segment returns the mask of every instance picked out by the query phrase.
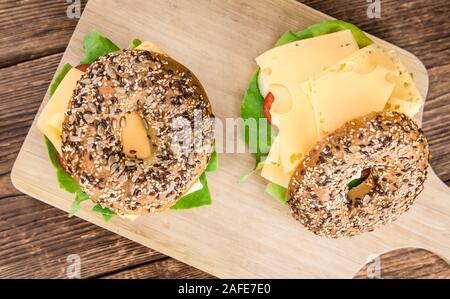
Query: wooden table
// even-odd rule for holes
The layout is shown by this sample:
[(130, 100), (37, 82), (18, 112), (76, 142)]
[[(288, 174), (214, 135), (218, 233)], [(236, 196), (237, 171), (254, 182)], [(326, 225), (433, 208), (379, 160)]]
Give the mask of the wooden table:
[[(78, 20), (66, 17), (67, 2), (62, 0), (30, 1), (0, 0), (0, 210), (0, 278), (66, 278), (67, 258), (71, 253), (81, 256), (81, 277), (89, 278), (211, 278), (206, 273), (77, 218), (67, 218), (67, 214), (20, 193), (11, 185), (10, 172), (14, 161)], [(425, 108), (423, 127), (430, 143), (432, 153), (431, 166), (446, 184), (450, 186), (450, 37), (448, 33), (450, 29), (450, 5), (447, 0), (409, 1), (382, 0), (380, 19), (369, 19), (366, 14), (367, 2), (363, 0), (355, 1), (328, 1), (308, 0), (302, 2), (329, 15), (358, 24), (362, 29), (412, 52), (422, 60), (428, 69), (430, 80), (430, 88)], [(438, 257), (424, 250), (409, 248), (389, 252), (381, 256), (381, 275), (385, 278), (450, 278), (450, 266)], [(365, 278), (367, 273), (366, 265), (354, 277)], [(86, 1), (82, 0), (82, 8)]]

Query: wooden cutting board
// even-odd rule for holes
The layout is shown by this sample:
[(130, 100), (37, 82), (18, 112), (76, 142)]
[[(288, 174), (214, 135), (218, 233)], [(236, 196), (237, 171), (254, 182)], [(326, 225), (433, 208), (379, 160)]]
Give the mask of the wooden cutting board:
[[(168, 211), (159, 215), (141, 217), (134, 222), (115, 217), (108, 223), (90, 210), (93, 204), (85, 202), (79, 217), (222, 278), (291, 277), (350, 277), (375, 255), (400, 247), (417, 247), (431, 250), (448, 261), (450, 257), (450, 191), (431, 170), (425, 189), (411, 210), (394, 223), (385, 226), (377, 231), (348, 239), (328, 239), (316, 236), (305, 229), (289, 215), (288, 208), (273, 199), (264, 192), (266, 181), (256, 175), (243, 184), (238, 184), (238, 178), (254, 166), (254, 158), (249, 154), (219, 154), (219, 171), (207, 175), (214, 201), (214, 205), (185, 211)], [(240, 104), (249, 79), (256, 66), (253, 58), (271, 47), (281, 34), (288, 30), (297, 30), (330, 17), (296, 2), (275, 0), (253, 1), (238, 0), (198, 1), (137, 0), (133, 1), (89, 0), (60, 64), (69, 63), (76, 65), (83, 55), (82, 37), (94, 27), (123, 48), (134, 38), (153, 41), (173, 57), (191, 69), (203, 84), (211, 100), (215, 114), (220, 118), (239, 117)], [(12, 181), (20, 191), (67, 212), (73, 200), (73, 196), (58, 188), (54, 170), (48, 159), (43, 139), (34, 122), (19, 154), (11, 174)], [(404, 64), (415, 74), (415, 81), (423, 97), (427, 95), (428, 79), (424, 65), (412, 54), (377, 39), (382, 44), (398, 51)], [(41, 109), (48, 99), (48, 95), (44, 98)]]

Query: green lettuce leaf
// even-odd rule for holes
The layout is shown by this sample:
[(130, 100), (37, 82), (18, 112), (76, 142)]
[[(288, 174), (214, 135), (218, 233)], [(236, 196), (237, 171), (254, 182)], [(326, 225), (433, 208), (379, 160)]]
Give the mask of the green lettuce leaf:
[(75, 200), (73, 202), (69, 211), (69, 218), (72, 217), (81, 210), (81, 202), (82, 202), (89, 199), (89, 196), (83, 192), (81, 193), (77, 193)]
[(347, 184), (347, 185), (349, 189), (350, 190), (359, 185), (364, 181), (360, 178), (355, 178), (357, 179), (354, 179)]
[(51, 97), (53, 95), (60, 83), (72, 67), (73, 66), (67, 63), (61, 69), (57, 76), (56, 76), (51, 84), (49, 93)]
[(70, 193), (77, 194), (81, 192), (82, 192), (81, 189), (77, 183), (70, 174), (61, 169), (57, 169), (57, 178), (60, 187)]
[[(276, 135), (276, 133), (268, 122), (264, 114), (263, 109), (264, 99), (259, 89), (258, 82), (259, 68), (253, 75), (246, 91), (242, 105), (240, 110), (241, 116), (244, 121), (241, 127), (242, 133), (245, 139), (245, 143), (249, 146), (250, 151), (255, 154), (257, 164), (268, 154), (272, 142)], [(256, 126), (246, 126), (245, 121), (249, 121), (251, 120), (256, 120)], [(250, 142), (250, 136), (256, 136), (255, 143)], [(261, 138), (265, 138), (267, 141), (267, 146), (264, 146), (264, 142), (260, 142)]]
[(90, 34), (85, 35), (83, 45), (84, 50), (85, 54), (84, 58), (80, 62), (80, 64), (90, 64), (101, 56), (113, 52), (118, 51), (121, 49), (107, 38), (99, 33), (98, 31), (92, 30)]
[(206, 172), (211, 172), (217, 170), (218, 164), (217, 152), (214, 150), (211, 155), (210, 159), (207, 166), (206, 166), (205, 170), (200, 177), (199, 180), (203, 187), (201, 189), (194, 192), (186, 195), (180, 198), (175, 205), (170, 208), (176, 210), (189, 209), (199, 207), (204, 205), (208, 205), (212, 204), (212, 200), (207, 182)]
[[(74, 216), (81, 208), (80, 203), (90, 198), (86, 193), (84, 193), (78, 184), (73, 177), (64, 170), (59, 163), (57, 159), (58, 154), (55, 147), (47, 137), (45, 137), (45, 143), (47, 147), (49, 158), (56, 171), (57, 180), (60, 188), (72, 194), (75, 194), (75, 199), (70, 208), (69, 213), (69, 217)], [(115, 214), (113, 211), (105, 212), (106, 208), (103, 208), (103, 210), (96, 209), (95, 212), (99, 212), (103, 215), (107, 214), (112, 216), (109, 219)], [(108, 218), (104, 216), (104, 219)]]
[(131, 49), (135, 48), (141, 44), (143, 42), (140, 39), (136, 38), (135, 39), (134, 38), (130, 44), (129, 43), (128, 49)]
[(266, 187), (265, 192), (267, 193), (274, 198), (284, 204), (286, 204), (287, 200), (287, 189), (279, 185), (272, 182), (269, 182)]
[(55, 168), (57, 173), (57, 179), (60, 188), (70, 193), (74, 194), (83, 193), (81, 189), (75, 180), (66, 172), (64, 170), (59, 163), (57, 159), (58, 154), (56, 149), (49, 139), (45, 136), (45, 142), (50, 160), (52, 164)]
[(217, 170), (218, 166), (218, 162), (217, 153), (215, 150), (211, 153), (210, 159), (205, 169), (206, 172), (212, 172), (216, 170)]
[(283, 34), (281, 38), (277, 42), (274, 46), (279, 46), (295, 41), (323, 35), (340, 31), (345, 30), (350, 30), (352, 33), (359, 47), (362, 48), (369, 45), (374, 42), (361, 30), (356, 26), (350, 23), (340, 20), (328, 20), (310, 26), (303, 30), (296, 33), (289, 31)]
[(196, 191), (180, 198), (175, 205), (172, 206), (171, 209), (176, 210), (182, 210), (189, 209), (206, 205), (211, 205), (212, 201), (206, 178), (205, 172), (203, 172), (199, 179), (202, 185), (203, 185), (202, 189)]
[(116, 215), (117, 214), (113, 211), (107, 208), (102, 207), (100, 204), (96, 204), (91, 210), (102, 215), (104, 220), (107, 221), (111, 220), (112, 217)]
[(242, 183), (246, 182), (248, 178), (256, 172), (262, 169), (263, 168), (266, 157), (264, 157), (261, 161), (257, 163), (253, 169), (249, 172), (245, 174), (240, 177), (238, 182), (241, 183)]

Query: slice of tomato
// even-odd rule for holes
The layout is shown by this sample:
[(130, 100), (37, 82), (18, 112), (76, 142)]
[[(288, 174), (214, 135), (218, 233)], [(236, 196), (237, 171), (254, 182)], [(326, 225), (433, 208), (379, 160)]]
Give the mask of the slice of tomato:
[(270, 112), (271, 107), (274, 101), (274, 97), (272, 93), (270, 91), (266, 96), (264, 100), (263, 107), (263, 111), (265, 116), (270, 124), (272, 125), (272, 120)]
[(371, 172), (371, 169), (370, 168), (366, 168), (368, 169), (364, 169), (361, 173), (361, 177), (359, 178), (363, 181), (366, 180), (369, 176)]
[(75, 68), (81, 71), (86, 72), (87, 68), (91, 65), (89, 64), (82, 64), (75, 67)]
[(56, 155), (58, 163), (62, 168), (66, 173), (67, 171), (67, 169), (65, 163), (63, 159), (59, 153), (56, 154)]

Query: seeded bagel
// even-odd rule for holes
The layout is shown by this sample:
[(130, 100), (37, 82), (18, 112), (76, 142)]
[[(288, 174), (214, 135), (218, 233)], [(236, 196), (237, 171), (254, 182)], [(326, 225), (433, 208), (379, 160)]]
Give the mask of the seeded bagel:
[[(162, 211), (173, 205), (196, 182), (208, 163), (214, 141), (213, 132), (212, 110), (205, 91), (195, 76), (185, 67), (176, 61), (165, 55), (142, 50), (123, 50), (103, 56), (91, 64), (77, 84), (64, 119), (62, 135), (62, 155), (68, 171), (79, 184), (81, 188), (94, 201), (121, 214), (133, 214), (138, 215)], [(137, 112), (142, 119), (155, 153), (150, 159), (140, 159), (124, 154), (120, 135), (128, 114)]]
[[(318, 235), (328, 237), (348, 237), (371, 231), (383, 224), (393, 221), (409, 209), (422, 190), (426, 179), (429, 156), (428, 144), (422, 130), (405, 114), (394, 112), (385, 112), (370, 114), (350, 121), (318, 142), (296, 169), (289, 183), (288, 200), (292, 215), (308, 229)], [(357, 196), (348, 196), (355, 190), (349, 191), (348, 182), (365, 169), (371, 172), (364, 182), (358, 187), (363, 193)]]

